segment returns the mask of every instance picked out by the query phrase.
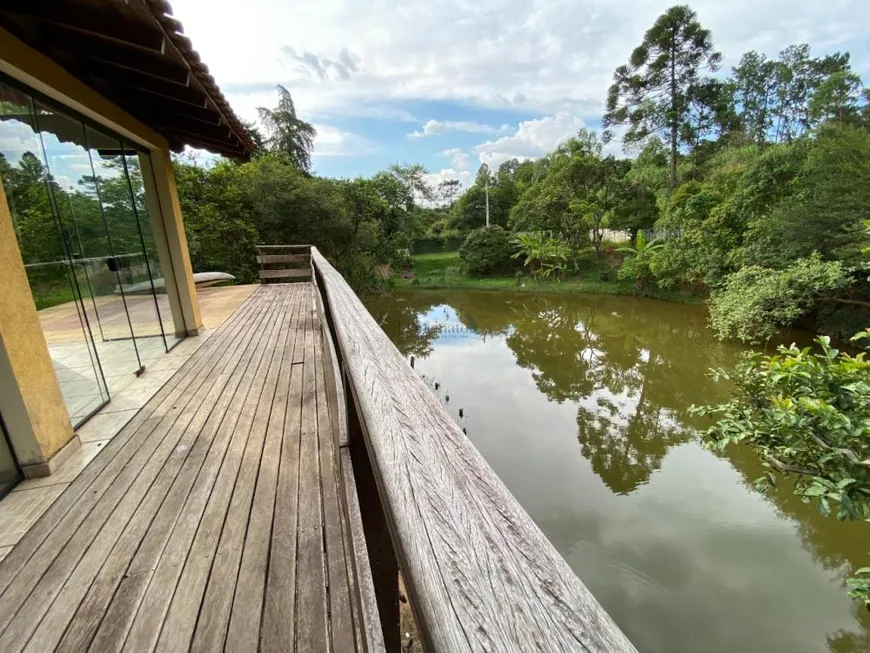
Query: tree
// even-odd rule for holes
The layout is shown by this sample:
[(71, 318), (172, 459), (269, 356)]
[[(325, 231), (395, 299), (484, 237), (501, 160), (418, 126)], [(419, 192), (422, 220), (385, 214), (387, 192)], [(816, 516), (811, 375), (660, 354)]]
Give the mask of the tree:
[(637, 235), (640, 230), (652, 228), (659, 215), (656, 198), (653, 187), (646, 181), (645, 171), (640, 168), (639, 162), (633, 163), (627, 160), (614, 161), (617, 172), (616, 196), (612, 213), (609, 219), (609, 229), (629, 231), (632, 242), (636, 239)]
[(818, 124), (827, 120), (832, 120), (840, 122), (855, 121), (859, 114), (859, 100), (862, 89), (861, 78), (855, 73), (841, 70), (832, 74), (818, 86), (809, 104), (809, 117), (813, 124)]
[(773, 111), (776, 94), (776, 63), (767, 59), (766, 55), (751, 51), (742, 56), (738, 65), (733, 68), (733, 79), (738, 116), (742, 130), (751, 141), (760, 146), (766, 143), (773, 121)]
[(388, 170), (393, 175), (400, 181), (404, 188), (408, 198), (407, 205), (409, 211), (416, 202), (426, 201), (430, 202), (435, 199), (434, 192), (426, 178), (429, 172), (423, 165), (418, 163), (404, 164), (395, 163), (390, 166)]
[(311, 164), (311, 156), (316, 130), (312, 125), (298, 118), (293, 100), (289, 91), (283, 85), (278, 85), (279, 101), (275, 109), (259, 107), (258, 112), (261, 120), (268, 133), (267, 143), (272, 150), (285, 153), (297, 167), (306, 172), (310, 170)]
[(635, 284), (635, 292), (643, 292), (651, 279), (651, 264), (658, 251), (662, 249), (662, 244), (652, 240), (647, 242), (642, 232), (641, 232), (637, 234), (635, 245), (618, 248), (626, 256), (618, 273), (619, 279), (633, 280)]
[(629, 63), (616, 69), (613, 83), (608, 92), (603, 123), (605, 128), (617, 125), (629, 125), (623, 141), (627, 144), (645, 142), (651, 135), (658, 134), (668, 138), (670, 157), (669, 189), (673, 191), (677, 182), (676, 172), (678, 148), (687, 143), (685, 129), (693, 102), (697, 100), (701, 71), (715, 71), (720, 67), (721, 55), (714, 51), (710, 32), (701, 26), (694, 11), (686, 5), (677, 5), (666, 11), (646, 33), (642, 44), (633, 51)]
[(456, 179), (448, 179), (439, 183), (436, 192), (436, 197), (442, 206), (451, 207), (455, 201), (461, 189), (461, 182)]
[(488, 227), (481, 227), (471, 232), (459, 250), (459, 255), (467, 272), (471, 274), (487, 274), (508, 270), (512, 265), (511, 255), (512, 249), (508, 234), (500, 226), (495, 225)]
[(263, 134), (261, 130), (254, 121), (241, 121), (258, 150), (262, 152), (267, 149), (267, 139)]
[(594, 132), (582, 129), (577, 136), (560, 145), (549, 157), (542, 175), (526, 189), (511, 214), (510, 223), (515, 230), (552, 231), (569, 246), (571, 257), (575, 262), (582, 250), (591, 244), (599, 257), (602, 249), (604, 231), (621, 200), (621, 173), (626, 167), (611, 156), (602, 157), (602, 146)]

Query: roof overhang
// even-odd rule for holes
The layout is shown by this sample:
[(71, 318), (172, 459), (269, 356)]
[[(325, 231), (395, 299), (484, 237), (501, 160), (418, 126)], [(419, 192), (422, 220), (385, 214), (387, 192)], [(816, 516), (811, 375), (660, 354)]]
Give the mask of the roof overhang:
[(0, 24), (31, 47), (43, 53), (105, 97), (165, 137), (174, 151), (181, 151), (185, 145), (208, 150), (229, 157), (247, 159), (256, 148), (247, 131), (233, 112), (188, 39), (182, 33), (182, 25), (171, 16), (172, 9), (164, 0), (5, 0), (0, 5)]

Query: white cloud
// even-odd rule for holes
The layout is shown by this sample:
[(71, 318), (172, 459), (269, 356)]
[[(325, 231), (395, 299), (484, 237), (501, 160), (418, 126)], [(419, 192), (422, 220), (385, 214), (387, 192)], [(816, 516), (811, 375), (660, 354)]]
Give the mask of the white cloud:
[[(416, 139), (431, 136), (436, 136), (454, 132), (491, 133), (498, 133), (500, 129), (487, 125), (471, 121), (448, 121), (428, 120), (422, 127), (422, 129), (407, 134), (408, 138)], [(502, 129), (507, 128), (504, 125)]]
[[(537, 0), (482, 0), (470, 3), (441, 0), (408, 2), (328, 0), (290, 5), (279, 0), (247, 0), (243, 12), (215, 11), (213, 0), (173, 0), (174, 13), (238, 113), (251, 120), (257, 105), (274, 106), (277, 82), (287, 85), (303, 118), (322, 121), (328, 116), (387, 114), (395, 101), (449, 101), (483, 107), (517, 109), (542, 115), (564, 112), (590, 119), (600, 115), (614, 68), (624, 63), (657, 16), (673, 4), (672, 0), (577, 0), (573, 2)], [(755, 49), (774, 54), (790, 43), (808, 41), (819, 53), (867, 41), (870, 3), (854, 0), (826, 1), (756, 0), (697, 0), (691, 3), (730, 67), (746, 50)], [(855, 67), (867, 76), (870, 71), (867, 60), (856, 56)], [(226, 34), (233, 34), (233, 47), (227, 47)]]
[(560, 143), (576, 134), (585, 124), (582, 118), (566, 113), (558, 113), (548, 117), (520, 122), (515, 133), (479, 145), (474, 149), (482, 162), (494, 169), (503, 162), (513, 158), (521, 160), (538, 158), (553, 150)]
[(469, 167), (470, 154), (457, 148), (449, 149), (440, 152), (441, 156), (450, 157), (451, 159), (451, 165), (453, 169), (460, 170), (467, 170)]
[(342, 130), (330, 125), (316, 124), (314, 126), (317, 132), (314, 142), (313, 157), (357, 156), (371, 152), (376, 149), (376, 144), (358, 134)]
[(459, 170), (452, 168), (446, 168), (437, 172), (429, 173), (424, 176), (425, 181), (432, 187), (436, 188), (441, 182), (449, 180), (458, 180), (463, 189), (471, 185), (474, 179), (475, 173), (469, 170)]

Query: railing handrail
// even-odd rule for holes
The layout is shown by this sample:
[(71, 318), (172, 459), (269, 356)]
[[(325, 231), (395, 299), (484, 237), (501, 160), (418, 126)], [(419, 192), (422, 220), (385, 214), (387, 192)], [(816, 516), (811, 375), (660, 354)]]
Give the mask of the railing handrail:
[(338, 349), (365, 433), (367, 449), (393, 543), (423, 643), (426, 650), (563, 651), (637, 652), (630, 642), (539, 529), (420, 378), (406, 362), (338, 272), (312, 247), (312, 262), (322, 279)]

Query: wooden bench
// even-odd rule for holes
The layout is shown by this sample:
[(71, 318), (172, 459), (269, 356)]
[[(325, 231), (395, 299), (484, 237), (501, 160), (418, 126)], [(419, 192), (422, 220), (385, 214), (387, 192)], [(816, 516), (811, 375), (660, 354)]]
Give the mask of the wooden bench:
[(259, 277), (262, 282), (312, 281), (312, 273), (310, 252), (311, 246), (307, 245), (258, 245), (256, 259), (260, 266)]

